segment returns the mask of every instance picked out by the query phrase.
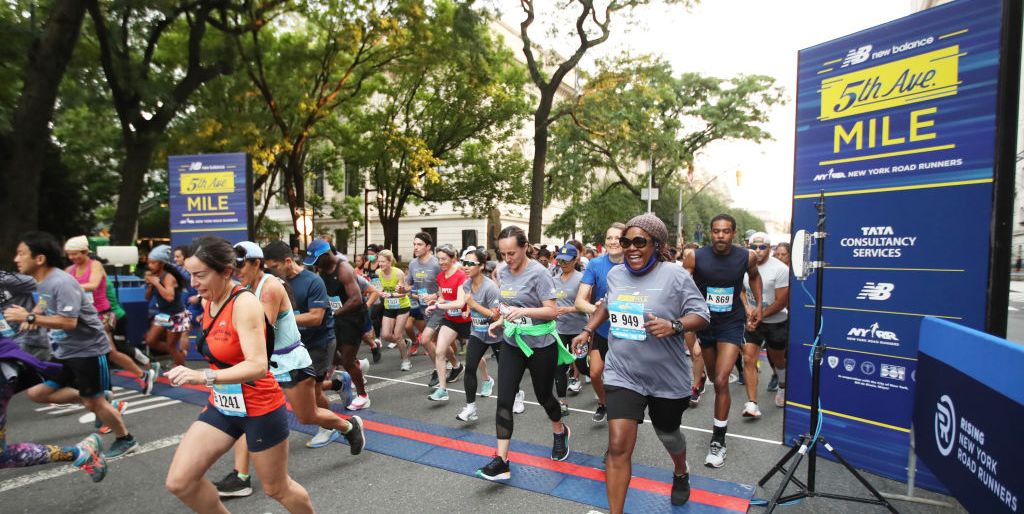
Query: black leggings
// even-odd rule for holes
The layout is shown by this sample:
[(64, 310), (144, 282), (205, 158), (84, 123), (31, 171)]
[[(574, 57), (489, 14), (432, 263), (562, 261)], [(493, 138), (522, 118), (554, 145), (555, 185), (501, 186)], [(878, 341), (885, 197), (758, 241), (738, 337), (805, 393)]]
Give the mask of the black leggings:
[[(563, 365), (559, 364), (554, 379), (555, 391), (558, 398), (564, 399), (567, 393), (568, 377), (571, 367), (570, 365)], [(571, 351), (571, 343), (576, 334), (561, 334), (560, 332), (559, 337), (562, 344)]]
[(560, 405), (553, 395), (554, 377), (556, 373), (558, 352), (557, 347), (553, 344), (543, 348), (534, 349), (534, 354), (527, 358), (517, 346), (507, 344), (501, 351), (499, 362), (498, 395), (496, 417), (496, 439), (510, 440), (513, 430), (513, 419), (512, 408), (525, 370), (529, 369), (535, 394), (539, 403), (545, 410), (550, 420), (554, 422), (561, 420), (561, 410)]
[(505, 343), (499, 342), (490, 344), (486, 344), (473, 334), (469, 339), (466, 354), (464, 376), (466, 399), (467, 403), (474, 403), (478, 384), (477, 377), (478, 366), (488, 349), (492, 350), (495, 356), (500, 360), (500, 348)]

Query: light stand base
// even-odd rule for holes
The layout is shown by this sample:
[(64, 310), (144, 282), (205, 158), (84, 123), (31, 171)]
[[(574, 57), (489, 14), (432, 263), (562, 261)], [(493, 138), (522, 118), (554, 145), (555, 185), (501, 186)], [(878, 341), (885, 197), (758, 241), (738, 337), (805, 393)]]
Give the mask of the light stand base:
[[(837, 450), (822, 437), (818, 437), (817, 444), (823, 447), (851, 474), (872, 494), (874, 498), (864, 498), (828, 493), (809, 489), (805, 484), (795, 477), (795, 473), (803, 459), (810, 449), (812, 438), (812, 434), (804, 434), (799, 437), (794, 447), (789, 450), (757, 484), (762, 487), (777, 473), (786, 473), (783, 480), (767, 505), (767, 513), (771, 513), (781, 503), (786, 503), (797, 499), (817, 497), (884, 506), (892, 513), (898, 514), (897, 510), (837, 452)], [(783, 497), (785, 490), (790, 483), (795, 484), (799, 491)], [(795, 457), (795, 461), (790, 468), (784, 467)]]

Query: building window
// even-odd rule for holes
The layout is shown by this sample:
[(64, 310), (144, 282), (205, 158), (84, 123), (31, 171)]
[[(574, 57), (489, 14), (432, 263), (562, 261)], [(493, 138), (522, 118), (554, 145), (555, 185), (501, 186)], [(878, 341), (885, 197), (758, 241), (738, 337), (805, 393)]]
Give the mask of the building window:
[(465, 249), (471, 246), (477, 247), (477, 230), (473, 229), (463, 229), (462, 232), (462, 244), (461, 248)]

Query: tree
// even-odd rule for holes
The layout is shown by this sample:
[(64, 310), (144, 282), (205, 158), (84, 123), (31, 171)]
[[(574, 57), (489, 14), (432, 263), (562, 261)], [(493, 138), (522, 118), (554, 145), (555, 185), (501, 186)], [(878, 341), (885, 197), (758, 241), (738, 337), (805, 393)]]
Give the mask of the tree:
[(276, 7), (284, 0), (222, 0), (203, 2), (184, 0), (139, 3), (129, 2), (101, 3), (97, 0), (87, 0), (87, 7), (94, 29), (103, 70), (120, 126), (124, 157), (120, 169), (121, 179), (116, 212), (111, 232), (113, 244), (128, 244), (133, 240), (139, 213), (139, 206), (145, 187), (145, 175), (153, 163), (155, 153), (168, 127), (187, 103), (190, 96), (206, 83), (233, 71), (235, 53), (226, 35), (256, 32), (274, 16)]
[[(541, 239), (542, 215), (545, 203), (545, 169), (548, 147), (548, 130), (550, 125), (571, 110), (571, 105), (554, 112), (556, 94), (567, 74), (575, 68), (588, 50), (607, 41), (610, 37), (612, 17), (637, 7), (649, 4), (651, 0), (609, 0), (603, 10), (592, 0), (567, 0), (558, 4), (559, 11), (568, 11), (569, 7), (576, 7), (576, 12), (573, 35), (580, 41), (572, 54), (556, 64), (537, 58), (529, 30), (536, 20), (535, 0), (519, 0), (526, 19), (520, 23), (520, 33), (523, 44), (523, 49), (531, 79), (540, 92), (539, 102), (534, 112), (534, 151), (531, 175), (530, 216), (528, 235), (530, 241), (536, 243)], [(692, 0), (662, 0), (667, 4), (692, 5)], [(555, 69), (548, 75), (549, 64)]]
[[(27, 30), (29, 43), (26, 61), (21, 69), (21, 87), (16, 106), (12, 111), (10, 121), (0, 133), (0, 200), (7, 213), (16, 213), (0, 224), (0, 261), (6, 266), (11, 261), (18, 235), (24, 231), (38, 228), (39, 189), (46, 160), (41, 157), (51, 153), (50, 128), (59, 87), (79, 36), (85, 9), (85, 0), (67, 0), (51, 2), (44, 27), (38, 31), (32, 19)], [(16, 42), (16, 38), (6, 41), (4, 46)], [(11, 19), (5, 16), (5, 26)]]
[(416, 42), (408, 57), (397, 61), (374, 93), (375, 101), (353, 116), (350, 129), (352, 140), (338, 145), (346, 149), (346, 160), (366, 173), (378, 192), (376, 203), (387, 247), (398, 248), (398, 221), (411, 204), (427, 208), (431, 202), (448, 201), (461, 208), (464, 213), (484, 214), (501, 201), (525, 200), (523, 184), (525, 163), (515, 135), (529, 109), (525, 96), (526, 72), (489, 32), (488, 18), (469, 5), (446, 0), (435, 2), (424, 39)]

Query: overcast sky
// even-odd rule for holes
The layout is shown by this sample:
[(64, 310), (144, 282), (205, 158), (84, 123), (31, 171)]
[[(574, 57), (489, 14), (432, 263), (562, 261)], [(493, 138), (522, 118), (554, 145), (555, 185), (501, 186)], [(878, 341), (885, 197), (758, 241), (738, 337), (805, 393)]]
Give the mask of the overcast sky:
[[(632, 54), (651, 53), (660, 54), (670, 61), (677, 72), (692, 71), (722, 77), (744, 74), (772, 75), (785, 90), (790, 102), (774, 110), (767, 126), (775, 140), (758, 144), (743, 142), (721, 142), (710, 145), (697, 159), (697, 168), (712, 176), (728, 170), (718, 181), (728, 186), (735, 206), (757, 211), (768, 211), (775, 220), (789, 222), (791, 209), (796, 79), (798, 50), (911, 14), (913, 9), (911, 0), (860, 0), (856, 2), (832, 0), (706, 0), (689, 11), (679, 7), (653, 6), (636, 9), (634, 25), (624, 32), (622, 23), (614, 26), (611, 40), (586, 56), (581, 66), (590, 67), (595, 57), (629, 50)], [(517, 2), (503, 3), (505, 8), (504, 20), (516, 28), (523, 17)], [(552, 46), (564, 52), (572, 42), (563, 34)], [(736, 168), (742, 170), (742, 183), (737, 187), (735, 177)], [(554, 5), (554, 1), (537, 0), (537, 4)], [(538, 31), (537, 40), (542, 41), (542, 32)]]

